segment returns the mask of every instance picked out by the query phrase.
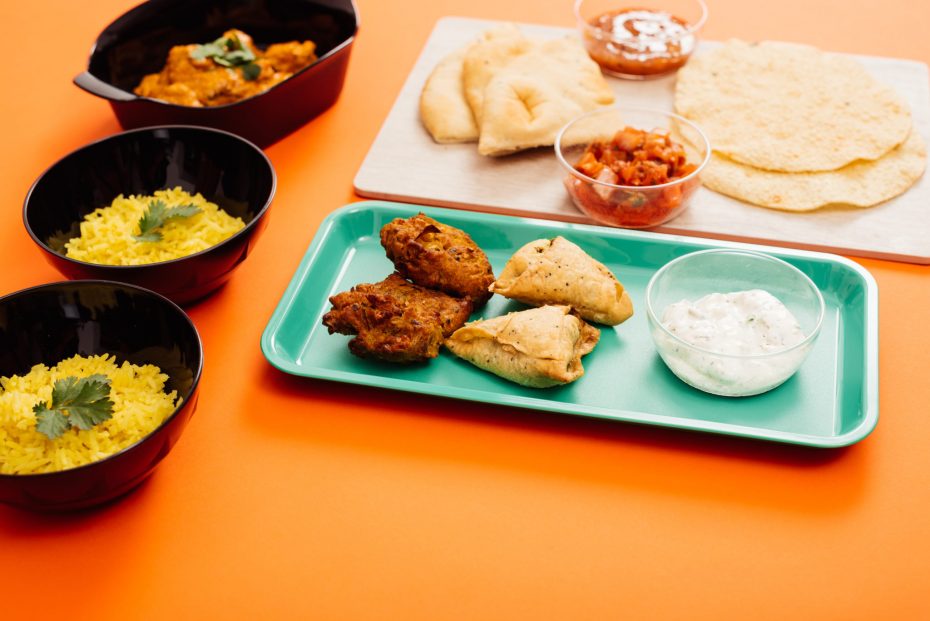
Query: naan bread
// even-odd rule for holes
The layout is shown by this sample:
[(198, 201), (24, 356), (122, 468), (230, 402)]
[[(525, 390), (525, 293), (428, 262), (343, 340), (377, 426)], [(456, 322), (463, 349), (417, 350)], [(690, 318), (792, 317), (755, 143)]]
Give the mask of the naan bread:
[(463, 56), (462, 83), (466, 101), (472, 111), (476, 121), (480, 125), (484, 101), (484, 90), (496, 72), (508, 64), (515, 58), (528, 52), (533, 46), (533, 42), (526, 38), (514, 24), (504, 24), (482, 33), (481, 38), (466, 49)]
[[(480, 112), (482, 105), (484, 88), (494, 72), (513, 57), (526, 51), (532, 44), (514, 24), (504, 24), (482, 33), (478, 40), (444, 57), (433, 70), (425, 84), (420, 99), (420, 117), (425, 127), (437, 143), (473, 142), (478, 140), (479, 130), (473, 109)], [(470, 81), (466, 84), (464, 68), (466, 55), (470, 55)]]
[(505, 266), (498, 279), (491, 285), (490, 290), (503, 296), (536, 306), (555, 304), (571, 306), (583, 319), (609, 325), (618, 325), (633, 315), (633, 307), (629, 294), (608, 268), (591, 257), (575, 244), (560, 236), (551, 240), (541, 239), (526, 244), (515, 253)]
[(886, 155), (874, 161), (860, 161), (834, 171), (803, 173), (784, 173), (762, 170), (741, 164), (723, 156), (714, 154), (702, 174), (702, 182), (709, 188), (732, 197), (766, 207), (790, 211), (811, 211), (828, 205), (867, 207), (878, 204), (902, 193), (912, 186), (923, 174), (927, 156), (925, 144), (915, 130), (906, 141)]
[(568, 306), (545, 306), (467, 324), (452, 334), (445, 342), (446, 347), (456, 355), (483, 369), (509, 380), (530, 387), (549, 387), (574, 381), (584, 374), (581, 357), (592, 351), (599, 338), (599, 331), (571, 313)]
[(437, 143), (479, 141), (479, 153), (486, 155), (503, 155), (534, 147), (552, 145), (559, 130), (571, 120), (585, 112), (614, 101), (613, 93), (596, 64), (576, 39), (569, 38), (540, 42), (529, 40), (514, 24), (506, 24), (484, 32), (476, 42), (445, 57), (434, 69), (424, 86), (420, 100), (420, 117), (425, 127)]
[(437, 143), (453, 143), (477, 141), (479, 133), (472, 111), (465, 98), (463, 82), (463, 62), (466, 49), (460, 49), (447, 56), (439, 62), (427, 80), (420, 97), (420, 117), (425, 127)]
[(675, 97), (675, 111), (696, 123), (706, 132), (714, 150), (736, 162), (763, 169), (785, 172), (808, 172), (836, 170), (858, 160), (876, 160), (903, 142), (911, 132), (911, 115), (906, 102), (889, 87), (876, 80), (857, 62), (847, 57), (822, 52), (810, 46), (773, 42), (751, 43), (731, 41), (707, 53), (697, 54), (678, 72)]
[[(553, 145), (559, 130), (578, 115), (615, 101), (613, 93), (597, 66), (578, 41), (569, 37), (536, 44), (495, 71), (484, 88), (480, 111), (472, 106), (479, 124), (479, 153), (483, 155), (502, 155), (534, 147)], [(469, 68), (466, 54), (465, 79), (468, 84)]]

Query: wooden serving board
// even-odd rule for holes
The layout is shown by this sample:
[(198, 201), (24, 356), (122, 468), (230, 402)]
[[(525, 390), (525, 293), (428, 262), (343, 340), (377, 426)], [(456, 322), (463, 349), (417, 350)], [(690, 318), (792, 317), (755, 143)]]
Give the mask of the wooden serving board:
[[(497, 22), (452, 17), (439, 20), (356, 176), (354, 189), (362, 196), (572, 222), (593, 223), (573, 206), (561, 182), (563, 174), (551, 148), (542, 148), (502, 158), (480, 157), (475, 144), (440, 145), (433, 141), (418, 119), (419, 92), (434, 66), (443, 56), (466, 44)], [(930, 173), (926, 175), (901, 196), (871, 208), (828, 208), (806, 213), (792, 213), (756, 207), (701, 187), (686, 213), (658, 228), (658, 232), (754, 242), (930, 265)], [(930, 88), (927, 65), (916, 61), (866, 56), (853, 56), (878, 79), (894, 87), (910, 103), (915, 129), (930, 144)], [(672, 110), (675, 76), (646, 81), (630, 81), (608, 78), (619, 104)], [(519, 24), (530, 38), (552, 38), (574, 33), (571, 29)], [(716, 44), (703, 41), (698, 54)]]

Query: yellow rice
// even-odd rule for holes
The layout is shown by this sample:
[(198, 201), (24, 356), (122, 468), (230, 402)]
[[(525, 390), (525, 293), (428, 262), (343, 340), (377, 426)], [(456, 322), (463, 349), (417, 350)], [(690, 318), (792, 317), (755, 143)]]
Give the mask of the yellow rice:
[[(219, 243), (245, 227), (241, 218), (231, 216), (199, 194), (193, 195), (177, 188), (157, 191), (151, 196), (132, 195), (127, 198), (120, 194), (109, 206), (96, 209), (80, 223), (80, 236), (72, 239), (65, 244), (66, 256), (86, 262), (108, 265), (138, 265), (171, 260), (204, 250)], [(139, 242), (132, 237), (140, 233), (138, 223), (152, 200), (162, 200), (168, 208), (186, 204), (195, 204), (202, 212), (189, 217), (170, 218), (157, 230), (162, 236), (161, 241)]]
[[(164, 393), (164, 385), (168, 377), (155, 365), (116, 364), (115, 357), (104, 355), (85, 357), (76, 355), (50, 368), (42, 364), (36, 365), (24, 376), (0, 377), (0, 474), (26, 474), (59, 471), (83, 465), (109, 456), (138, 441), (159, 426), (175, 409), (179, 400), (176, 391)], [(106, 375), (111, 381), (110, 399), (114, 402), (112, 418), (87, 431), (71, 428), (54, 441), (36, 430), (36, 418), (31, 408), (41, 400), (51, 405), (53, 383), (57, 380), (72, 376), (82, 378), (96, 373)]]

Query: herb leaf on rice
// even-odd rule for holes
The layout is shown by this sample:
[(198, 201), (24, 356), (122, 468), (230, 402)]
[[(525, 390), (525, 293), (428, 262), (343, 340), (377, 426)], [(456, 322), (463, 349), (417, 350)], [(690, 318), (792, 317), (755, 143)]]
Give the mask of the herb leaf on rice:
[(67, 470), (106, 458), (136, 443), (152, 432), (174, 412), (181, 402), (177, 390), (167, 390), (168, 375), (152, 363), (139, 365), (125, 361), (118, 363), (114, 355), (103, 354), (89, 356), (75, 355), (52, 366), (37, 363), (25, 374), (0, 377), (0, 474), (34, 474)]
[(170, 189), (157, 190), (151, 195), (118, 195), (108, 206), (96, 208), (79, 223), (80, 235), (64, 243), (66, 257), (101, 265), (143, 265), (176, 259), (205, 250), (220, 243), (247, 226), (242, 218), (231, 215), (198, 193), (191, 194), (176, 186)]
[(168, 208), (162, 200), (152, 200), (139, 222), (140, 234), (132, 237), (138, 242), (150, 242), (161, 241), (162, 237), (161, 233), (156, 230), (165, 225), (170, 218), (187, 218), (202, 212), (194, 204), (186, 204)]
[(37, 422), (37, 430), (53, 440), (59, 437), (71, 427), (88, 430), (112, 417), (114, 402), (109, 399), (110, 391), (110, 381), (105, 375), (94, 374), (84, 378), (71, 376), (55, 381), (52, 393), (52, 402), (50, 406), (45, 402), (40, 402), (33, 407)]

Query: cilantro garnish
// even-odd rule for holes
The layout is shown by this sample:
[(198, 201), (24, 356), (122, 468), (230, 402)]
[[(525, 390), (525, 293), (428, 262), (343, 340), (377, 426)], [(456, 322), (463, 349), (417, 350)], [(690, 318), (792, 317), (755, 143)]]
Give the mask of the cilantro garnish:
[(110, 392), (110, 379), (101, 374), (94, 374), (81, 379), (71, 376), (56, 381), (53, 387), (51, 407), (45, 402), (40, 402), (33, 407), (37, 422), (37, 430), (53, 440), (59, 437), (72, 426), (85, 431), (111, 418), (114, 404), (109, 398)]
[(193, 204), (186, 204), (169, 208), (162, 200), (152, 200), (138, 223), (140, 231), (139, 235), (132, 236), (138, 242), (153, 242), (162, 240), (162, 234), (156, 230), (164, 225), (169, 219), (174, 218), (190, 217), (199, 213), (201, 210)]
[(243, 78), (250, 81), (257, 79), (261, 72), (261, 68), (255, 63), (256, 57), (252, 49), (244, 45), (237, 36), (233, 35), (229, 37), (221, 37), (210, 43), (198, 45), (190, 52), (190, 56), (197, 61), (209, 58), (219, 65), (230, 68), (241, 67)]
[(260, 76), (261, 72), (261, 67), (254, 63), (250, 63), (243, 66), (242, 69), (243, 78), (248, 81), (251, 81), (256, 79)]

